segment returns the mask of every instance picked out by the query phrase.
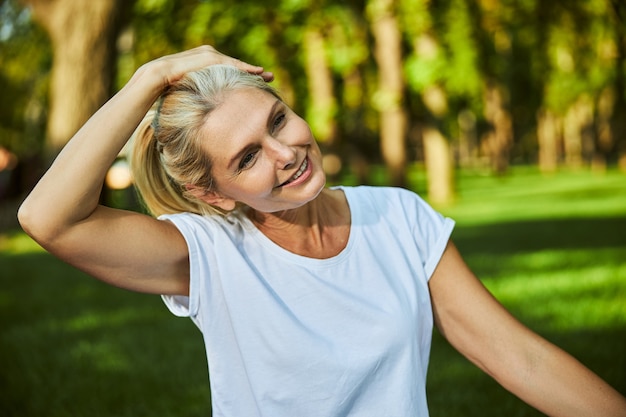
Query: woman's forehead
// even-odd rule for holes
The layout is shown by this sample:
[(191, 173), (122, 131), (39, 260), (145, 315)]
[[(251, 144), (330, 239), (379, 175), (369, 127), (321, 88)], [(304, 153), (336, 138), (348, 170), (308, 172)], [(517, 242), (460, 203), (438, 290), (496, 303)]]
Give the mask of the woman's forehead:
[(278, 100), (268, 92), (254, 88), (244, 88), (225, 92), (220, 104), (209, 114), (206, 120), (206, 124), (213, 132), (238, 130), (240, 128), (249, 128), (256, 124), (261, 123), (264, 127), (272, 107)]
[(221, 149), (227, 150), (238, 147), (242, 144), (264, 134), (268, 126), (268, 121), (271, 119), (274, 107), (277, 103), (281, 103), (277, 98), (268, 92), (255, 88), (242, 88), (225, 92), (220, 104), (209, 114), (205, 121), (203, 128), (209, 152), (213, 157)]

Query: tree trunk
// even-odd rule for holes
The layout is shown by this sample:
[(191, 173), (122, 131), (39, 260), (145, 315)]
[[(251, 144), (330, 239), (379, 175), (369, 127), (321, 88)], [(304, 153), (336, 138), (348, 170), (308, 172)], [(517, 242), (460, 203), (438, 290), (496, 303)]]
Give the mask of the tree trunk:
[(460, 167), (465, 168), (470, 168), (476, 165), (477, 155), (477, 134), (476, 117), (472, 111), (464, 108), (459, 114), (457, 118), (459, 129), (459, 138), (458, 161)]
[(261, 18), (263, 23), (269, 30), (269, 46), (275, 55), (276, 62), (282, 63), (272, 70), (275, 76), (274, 85), (280, 93), (282, 100), (294, 109), (297, 104), (295, 87), (290, 73), (288, 60), (295, 59), (292, 54), (285, 50), (284, 43), (285, 28), (279, 17), (276, 8), (268, 7), (263, 12)]
[(454, 166), (450, 144), (436, 124), (441, 124), (441, 120), (448, 112), (448, 99), (444, 89), (434, 84), (425, 89), (422, 95), (424, 104), (434, 119), (430, 124), (426, 123), (422, 129), (423, 147), (427, 181), (428, 198), (433, 204), (442, 205), (451, 203), (454, 198), (455, 189), (454, 182)]
[(401, 34), (395, 12), (396, 5), (394, 0), (370, 0), (367, 7), (375, 45), (374, 55), (378, 68), (378, 90), (375, 97), (375, 104), (379, 112), (380, 128), (380, 142), (382, 155), (386, 166), (390, 174), (391, 184), (398, 186), (404, 186), (406, 182), (406, 154), (405, 139), (407, 131), (407, 118), (403, 104), (404, 98), (404, 84), (401, 45)]
[(327, 61), (325, 49), (325, 41), (321, 33), (315, 29), (309, 29), (305, 32), (304, 39), (304, 46), (306, 62), (305, 68), (310, 100), (307, 113), (307, 120), (310, 124), (313, 132), (317, 139), (326, 145), (331, 147), (336, 137), (336, 127), (335, 115), (337, 107), (334, 92), (332, 75)]
[(552, 173), (556, 171), (558, 167), (559, 153), (560, 131), (559, 120), (554, 114), (548, 110), (540, 110), (537, 115), (537, 135), (539, 151), (538, 161), (540, 171), (544, 173)]
[(504, 94), (502, 88), (491, 82), (487, 84), (485, 92), (485, 117), (492, 127), (492, 131), (486, 135), (487, 145), (492, 166), (495, 173), (499, 174), (503, 174), (508, 170), (510, 151), (513, 141), (513, 135), (512, 122), (510, 114), (507, 110)]
[(612, 87), (606, 87), (600, 94), (597, 100), (596, 108), (595, 137), (595, 152), (592, 163), (592, 169), (600, 171), (605, 171), (607, 167), (607, 158), (614, 146), (614, 138), (611, 126), (611, 120), (615, 103), (615, 93)]
[(51, 91), (47, 133), (47, 143), (49, 152), (54, 156), (86, 121), (111, 95), (115, 58), (115, 41), (121, 25), (120, 21), (122, 6), (131, 3), (120, 0), (27, 0), (26, 4), (30, 5), (35, 20), (44, 27), (51, 39), (53, 51), (53, 63), (51, 77)]
[(451, 203), (454, 198), (454, 190), (453, 165), (452, 156), (448, 140), (443, 136), (439, 130), (432, 126), (426, 126), (422, 132), (425, 161), (427, 173), (427, 181), (428, 197), (430, 202), (435, 205), (445, 205)]
[(592, 146), (593, 139), (589, 137), (590, 128), (593, 122), (593, 113), (592, 106), (588, 97), (582, 96), (568, 109), (565, 115), (563, 123), (564, 148), (566, 165), (571, 168), (578, 168), (582, 167), (584, 158), (583, 155), (590, 152), (589, 146)]
[(621, 171), (626, 173), (626, 117), (623, 116), (626, 114), (626, 74), (624, 70), (624, 63), (626, 60), (626, 26), (623, 21), (626, 17), (626, 6), (624, 2), (616, 1), (612, 1), (614, 24), (617, 30), (615, 31), (616, 37), (615, 42), (617, 55), (615, 59), (615, 74), (614, 88), (616, 93), (612, 117), (611, 118), (611, 128), (618, 158), (618, 165)]

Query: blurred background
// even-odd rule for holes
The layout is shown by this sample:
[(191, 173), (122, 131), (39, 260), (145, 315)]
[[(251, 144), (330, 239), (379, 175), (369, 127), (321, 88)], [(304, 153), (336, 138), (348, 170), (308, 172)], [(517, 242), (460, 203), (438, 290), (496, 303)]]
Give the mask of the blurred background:
[[(620, 0), (347, 0), (277, 0), (270, 4), (249, 0), (0, 0), (0, 316), (0, 416), (209, 415), (207, 370), (199, 334), (188, 321), (171, 319), (157, 298), (108, 288), (46, 254), (18, 229), (16, 208), (59, 151), (82, 124), (148, 60), (203, 44), (275, 72), (275, 84), (288, 104), (308, 120), (325, 154), (324, 164), (330, 183), (392, 185), (412, 188), (458, 224), (454, 237), (471, 267), (506, 306), (531, 327), (568, 350), (621, 391), (626, 393), (626, 3)], [(503, 391), (456, 354), (436, 334), (429, 382), (432, 416), (540, 415)], [(123, 151), (109, 172), (101, 201), (109, 205), (140, 210)]]
[[(535, 164), (544, 172), (553, 172), (561, 167), (605, 170), (611, 163), (626, 171), (626, 3), (616, 0), (577, 0), (544, 2), (533, 0), (396, 0), (344, 1), (280, 0), (269, 6), (256, 1), (140, 0), (23, 0), (2, 0), (0, 8), (1, 87), (4, 94), (0, 111), (0, 199), (18, 198), (31, 187), (49, 161), (94, 111), (127, 81), (138, 66), (157, 57), (207, 43), (232, 56), (266, 67), (276, 73), (275, 83), (287, 102), (309, 121), (327, 156), (325, 166), (332, 178), (355, 182), (381, 181), (397, 185), (411, 185), (411, 172), (424, 170), (428, 197), (435, 204), (452, 202), (456, 189), (454, 172), (458, 168), (483, 168), (496, 175), (506, 175), (511, 164)], [(108, 185), (118, 189), (129, 183), (119, 178), (122, 163)]]

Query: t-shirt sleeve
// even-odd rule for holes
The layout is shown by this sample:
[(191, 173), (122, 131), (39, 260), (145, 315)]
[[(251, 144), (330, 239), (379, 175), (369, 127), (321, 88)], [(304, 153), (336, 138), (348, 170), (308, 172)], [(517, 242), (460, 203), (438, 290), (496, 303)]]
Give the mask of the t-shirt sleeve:
[(412, 224), (413, 235), (415, 239), (421, 258), (424, 262), (424, 270), (428, 279), (432, 276), (446, 248), (454, 227), (455, 223), (452, 219), (445, 217), (434, 209), (417, 194), (410, 193), (410, 196), (405, 196), (413, 200), (409, 207), (413, 207), (414, 214), (406, 213)]
[(201, 243), (195, 224), (197, 220), (193, 214), (177, 214), (175, 215), (164, 215), (159, 217), (159, 220), (172, 222), (176, 226), (183, 236), (187, 244), (189, 253), (190, 273), (190, 296), (170, 295), (162, 295), (162, 299), (169, 310), (175, 315), (181, 317), (189, 317), (195, 320), (199, 310), (199, 306), (200, 302), (199, 297), (200, 278), (209, 271), (202, 271), (206, 268), (200, 258), (201, 250)]

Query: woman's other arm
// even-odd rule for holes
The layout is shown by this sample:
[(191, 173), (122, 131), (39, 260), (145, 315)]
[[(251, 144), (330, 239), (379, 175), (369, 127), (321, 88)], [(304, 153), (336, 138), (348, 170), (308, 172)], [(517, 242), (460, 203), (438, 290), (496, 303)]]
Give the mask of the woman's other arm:
[(570, 355), (530, 330), (517, 320), (495, 299), (469, 269), (451, 241), (430, 281), (430, 287), (436, 324), (443, 335), (461, 353), (495, 379), (505, 388), (527, 403), (550, 416), (587, 417), (626, 417), (626, 399), (614, 389)]

